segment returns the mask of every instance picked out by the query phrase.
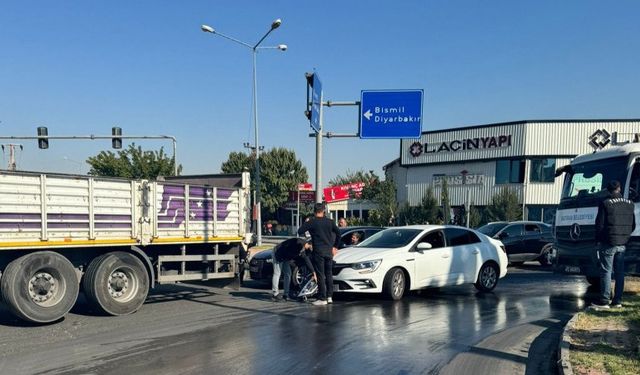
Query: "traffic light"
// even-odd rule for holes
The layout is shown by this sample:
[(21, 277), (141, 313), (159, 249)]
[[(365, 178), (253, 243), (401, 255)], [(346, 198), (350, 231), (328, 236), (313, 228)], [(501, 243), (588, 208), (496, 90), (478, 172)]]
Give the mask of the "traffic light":
[(48, 138), (42, 138), (44, 137), (48, 137), (48, 131), (47, 127), (39, 127), (37, 128), (38, 140), (38, 147), (41, 149), (48, 149), (49, 147), (49, 143)]
[(112, 148), (117, 149), (121, 149), (122, 147), (122, 138), (118, 136), (122, 136), (122, 129), (119, 127), (112, 127)]

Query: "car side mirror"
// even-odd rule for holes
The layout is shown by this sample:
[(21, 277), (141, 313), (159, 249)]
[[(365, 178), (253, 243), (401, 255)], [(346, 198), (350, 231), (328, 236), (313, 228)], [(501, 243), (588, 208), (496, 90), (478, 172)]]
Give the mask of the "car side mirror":
[(419, 243), (416, 247), (417, 252), (418, 251), (422, 251), (432, 249), (433, 246), (430, 243), (426, 242), (421, 242), (423, 243)]

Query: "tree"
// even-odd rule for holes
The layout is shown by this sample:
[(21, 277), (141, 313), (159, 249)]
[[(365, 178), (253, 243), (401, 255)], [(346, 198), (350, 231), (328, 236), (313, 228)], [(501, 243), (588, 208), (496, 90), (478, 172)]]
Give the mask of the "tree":
[(518, 197), (515, 191), (507, 187), (505, 187), (493, 196), (491, 204), (486, 209), (487, 217), (489, 221), (514, 221), (522, 218), (522, 207), (518, 202)]
[(481, 211), (475, 206), (472, 205), (470, 208), (469, 220), (470, 224), (468, 225), (472, 228), (476, 228), (479, 227), (482, 223), (483, 216)]
[[(262, 210), (263, 216), (271, 216), (288, 200), (288, 192), (296, 190), (297, 184), (308, 181), (308, 176), (307, 171), (300, 160), (298, 160), (294, 151), (283, 148), (273, 148), (260, 154), (260, 185)], [(248, 170), (251, 174), (251, 179), (252, 189), (255, 185), (255, 156), (246, 154), (241, 152), (231, 152), (228, 158), (221, 166), (221, 170), (225, 173), (240, 173)]]
[(432, 187), (429, 186), (426, 191), (421, 202), (422, 215), (423, 215), (421, 224), (433, 224), (437, 221), (439, 214), (439, 205), (436, 198)]
[[(174, 160), (164, 153), (162, 146), (159, 151), (144, 151), (141, 146), (136, 147), (135, 144), (131, 144), (126, 150), (121, 150), (116, 154), (110, 151), (101, 151), (97, 156), (89, 157), (86, 161), (90, 166), (89, 175), (111, 177), (120, 177), (134, 179), (155, 179), (159, 176), (170, 176), (174, 175)], [(178, 175), (182, 171), (181, 164), (178, 168)]]
[(223, 162), (221, 166), (221, 171), (224, 173), (240, 173), (244, 171), (247, 171), (254, 174), (255, 162), (255, 154), (249, 155), (242, 152), (231, 152), (228, 157), (227, 161)]
[(394, 224), (398, 213), (398, 205), (396, 197), (396, 187), (394, 182), (391, 178), (381, 182), (376, 175), (376, 179), (372, 181), (363, 188), (362, 195), (362, 199), (368, 200), (376, 204), (377, 208), (369, 211), (369, 220), (372, 225), (386, 226)]
[(329, 186), (345, 185), (358, 182), (370, 183), (380, 179), (372, 170), (367, 172), (363, 170), (359, 170), (355, 172), (348, 170), (345, 176), (338, 175), (329, 181)]
[(441, 200), (442, 206), (442, 217), (444, 224), (449, 224), (450, 220), (451, 222), (450, 213), (451, 210), (450, 203), (448, 185), (446, 178), (442, 180)]

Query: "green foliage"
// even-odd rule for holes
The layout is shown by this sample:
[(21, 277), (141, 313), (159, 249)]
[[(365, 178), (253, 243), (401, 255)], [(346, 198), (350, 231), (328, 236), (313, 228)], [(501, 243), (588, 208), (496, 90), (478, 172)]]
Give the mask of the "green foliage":
[(520, 220), (522, 217), (522, 207), (518, 202), (518, 197), (515, 191), (505, 186), (501, 191), (494, 195), (492, 199), (492, 203), (486, 208), (486, 213), (488, 221), (511, 221)]
[(379, 177), (372, 171), (367, 172), (363, 170), (353, 171), (348, 170), (345, 176), (338, 175), (329, 181), (329, 186), (333, 186), (344, 185), (359, 182), (363, 182), (366, 184), (379, 180)]
[(249, 172), (253, 174), (255, 166), (255, 157), (253, 154), (250, 156), (245, 153), (241, 152), (231, 152), (228, 157), (227, 161), (223, 162), (221, 166), (221, 171), (224, 173), (241, 173), (245, 171)]
[[(127, 149), (119, 151), (116, 154), (110, 151), (101, 151), (98, 155), (88, 158), (86, 162), (90, 165), (89, 175), (111, 177), (120, 177), (134, 179), (155, 179), (159, 176), (170, 176), (174, 175), (174, 159), (165, 154), (163, 147), (158, 151), (144, 151), (140, 146), (136, 147), (135, 144), (131, 144)], [(178, 173), (182, 171), (182, 166), (178, 166)]]
[(438, 220), (440, 210), (437, 199), (435, 197), (433, 189), (428, 187), (419, 206), (412, 207), (405, 203), (398, 215), (400, 224), (404, 225), (436, 223)]
[(381, 182), (376, 176), (374, 180), (370, 181), (363, 189), (362, 194), (362, 199), (368, 200), (376, 204), (377, 208), (369, 211), (369, 221), (371, 225), (385, 226), (394, 225), (398, 212), (398, 205), (396, 197), (396, 190), (395, 183), (390, 179)]
[[(270, 216), (276, 212), (278, 208), (288, 200), (288, 192), (296, 190), (298, 183), (306, 182), (308, 178), (307, 170), (296, 156), (294, 151), (283, 148), (274, 148), (260, 154), (260, 185), (262, 212), (263, 216)], [(251, 179), (252, 189), (255, 184), (255, 156), (246, 154), (241, 152), (230, 152), (228, 159), (221, 166), (221, 170), (225, 173), (240, 173), (246, 171), (251, 172)]]
[(473, 228), (478, 228), (483, 223), (483, 219), (482, 212), (475, 206), (471, 206), (470, 211), (470, 227)]
[(447, 224), (451, 221), (450, 214), (451, 211), (449, 194), (448, 185), (446, 178), (442, 182), (441, 198), (442, 208), (442, 217), (443, 223)]

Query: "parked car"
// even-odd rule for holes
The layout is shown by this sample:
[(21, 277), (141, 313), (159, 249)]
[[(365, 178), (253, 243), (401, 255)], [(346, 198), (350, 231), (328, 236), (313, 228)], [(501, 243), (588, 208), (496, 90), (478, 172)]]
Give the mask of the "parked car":
[(393, 300), (400, 300), (406, 291), (427, 288), (472, 283), (479, 291), (491, 291), (496, 287), (498, 280), (506, 275), (508, 259), (500, 241), (488, 237), (470, 229), (454, 226), (419, 225), (389, 228), (375, 234), (357, 246), (344, 249), (337, 254), (333, 271), (335, 292), (371, 293), (381, 293)]
[[(249, 267), (250, 275), (253, 280), (257, 280), (270, 281), (272, 277), (273, 273), (272, 257), (273, 249), (268, 249), (258, 253), (251, 258), (249, 262)], [(362, 241), (385, 228), (380, 227), (364, 226), (348, 227), (340, 228), (341, 236), (339, 249), (351, 246), (352, 233), (358, 233)], [(297, 288), (301, 282), (304, 275), (304, 269), (299, 268), (304, 266), (303, 262), (300, 264), (292, 264), (292, 285)]]
[(515, 222), (495, 222), (487, 224), (479, 228), (478, 231), (490, 237), (500, 240), (505, 246), (510, 263), (514, 265), (519, 265), (527, 261), (537, 260), (544, 266), (551, 266), (555, 257), (555, 252), (553, 246), (554, 240), (552, 226), (542, 222), (530, 221), (519, 221)]

